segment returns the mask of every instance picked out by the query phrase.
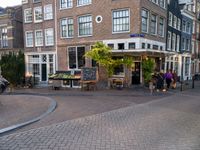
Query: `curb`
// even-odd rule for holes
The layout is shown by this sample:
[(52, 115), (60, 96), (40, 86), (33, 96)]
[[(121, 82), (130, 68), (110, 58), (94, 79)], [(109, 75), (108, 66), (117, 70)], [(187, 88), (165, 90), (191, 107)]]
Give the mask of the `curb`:
[(4, 134), (11, 131), (25, 126), (31, 124), (40, 120), (44, 117), (46, 116), (55, 110), (57, 106), (57, 102), (54, 100), (50, 98), (49, 98), (51, 101), (51, 103), (47, 111), (38, 117), (35, 118), (26, 122), (14, 125), (1, 129), (0, 130), (0, 137), (3, 133)]

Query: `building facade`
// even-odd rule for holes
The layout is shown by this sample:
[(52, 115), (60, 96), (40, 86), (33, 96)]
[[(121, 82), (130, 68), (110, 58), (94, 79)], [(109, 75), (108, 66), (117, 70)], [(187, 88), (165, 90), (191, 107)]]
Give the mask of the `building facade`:
[(24, 50), (23, 49), (24, 45), (23, 44), (23, 33), (22, 35), (23, 30), (23, 26), (22, 11), (22, 7), (20, 6), (13, 6), (15, 7), (0, 8), (0, 54), (9, 52), (10, 51), (17, 51), (20, 49)]
[(57, 31), (55, 19), (56, 17), (55, 7), (56, 9), (55, 3), (56, 5), (55, 0), (50, 0), (46, 1), (42, 0), (23, 0), (22, 2), (23, 14), (23, 20), (24, 32), (23, 30), (24, 38), (25, 51), (26, 69), (26, 76), (31, 76), (29, 75), (36, 77), (40, 83), (46, 83), (48, 79), (48, 74), (54, 73), (56, 69), (56, 31)]
[(192, 67), (192, 50), (193, 52), (192, 45), (193, 23), (193, 19), (195, 16), (193, 12), (192, 14), (192, 9), (189, 8), (192, 8), (192, 4), (187, 2), (185, 3), (181, 2), (179, 6), (180, 6), (182, 17), (182, 25), (181, 32), (182, 30), (181, 39), (181, 59), (182, 75), (184, 80), (192, 79), (192, 75), (191, 71)]
[[(164, 0), (157, 1), (149, 0), (125, 0), (121, 1), (95, 0), (79, 0), (75, 1), (69, 0), (60, 0), (56, 2), (57, 8), (57, 22), (59, 22), (57, 36), (58, 40), (57, 44), (58, 46), (57, 50), (58, 58), (58, 70), (78, 70), (85, 66), (93, 66), (92, 60), (86, 59), (83, 56), (85, 52), (90, 50), (93, 44), (98, 41), (101, 41), (112, 48), (113, 56), (121, 58), (127, 56), (131, 56), (134, 62), (132, 68), (128, 72), (128, 85), (142, 83), (142, 74), (141, 63), (143, 59), (147, 59), (150, 57), (154, 59), (157, 65), (157, 71), (164, 69), (164, 63), (163, 61), (166, 53), (165, 49), (166, 45), (166, 32), (167, 12), (166, 1)], [(127, 68), (122, 68), (115, 72), (118, 75), (124, 75)]]

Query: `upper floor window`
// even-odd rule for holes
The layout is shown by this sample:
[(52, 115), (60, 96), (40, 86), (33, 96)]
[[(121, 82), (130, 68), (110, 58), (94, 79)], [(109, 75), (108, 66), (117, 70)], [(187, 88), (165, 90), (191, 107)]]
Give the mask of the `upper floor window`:
[(181, 21), (178, 17), (177, 24), (177, 29), (180, 30), (181, 30)]
[(7, 27), (2, 27), (0, 30), (0, 34), (1, 32), (0, 37), (0, 42), (1, 48), (5, 48), (8, 47), (8, 38), (7, 34), (8, 30)]
[(177, 17), (175, 15), (173, 18), (173, 27), (176, 28), (177, 28)]
[(92, 23), (92, 16), (90, 15), (86, 15), (88, 16), (81, 16), (78, 18), (79, 30), (79, 36), (88, 36), (92, 35), (93, 28)]
[(160, 0), (159, 5), (161, 6), (159, 7), (166, 8), (165, 0)]
[(60, 0), (60, 9), (71, 8), (73, 7), (73, 0)]
[(34, 10), (34, 22), (41, 22), (42, 20), (42, 7), (35, 7)]
[(60, 21), (61, 25), (61, 36), (62, 38), (73, 37), (74, 33), (73, 18), (66, 18), (64, 19), (63, 19)]
[(171, 32), (168, 31), (167, 40), (167, 50), (171, 50), (171, 41), (172, 35), (171, 37)]
[(113, 11), (113, 33), (122, 32), (128, 32), (130, 29), (130, 19), (129, 10), (127, 9), (123, 10), (117, 10)]
[(32, 21), (32, 9), (30, 8), (26, 9), (24, 11), (24, 19), (25, 23), (33, 22)]
[(53, 13), (52, 4), (48, 5), (45, 5), (44, 8), (44, 20), (48, 20), (53, 19)]
[(188, 33), (190, 33), (191, 27), (191, 26), (190, 22), (187, 22), (186, 31)]
[(84, 5), (88, 5), (92, 3), (92, 0), (77, 0), (77, 5), (80, 6)]
[(42, 30), (36, 30), (35, 33), (35, 46), (43, 46), (43, 35)]
[(33, 0), (33, 3), (41, 2), (41, 0)]
[(148, 28), (149, 16), (149, 12), (148, 11), (143, 9), (141, 13), (142, 21), (142, 27), (141, 28), (142, 32), (146, 32), (147, 33), (148, 32)]
[(33, 32), (31, 31), (27, 31), (25, 35), (26, 41), (26, 47), (33, 47)]
[(168, 25), (171, 26), (172, 26), (172, 20), (173, 16), (171, 12), (169, 12), (168, 21)]
[(48, 46), (53, 46), (54, 44), (54, 33), (53, 28), (48, 28), (50, 29), (45, 29), (45, 45)]
[(165, 23), (164, 18), (160, 17), (159, 24), (159, 29), (158, 34), (163, 37), (164, 35), (164, 21)]
[(182, 27), (182, 31), (185, 32), (186, 32), (186, 22), (187, 21), (183, 20)]
[(22, 0), (22, 4), (24, 4), (28, 3), (28, 0)]
[(156, 33), (157, 27), (157, 16), (153, 14), (151, 16), (150, 29), (150, 33), (153, 34), (158, 34)]

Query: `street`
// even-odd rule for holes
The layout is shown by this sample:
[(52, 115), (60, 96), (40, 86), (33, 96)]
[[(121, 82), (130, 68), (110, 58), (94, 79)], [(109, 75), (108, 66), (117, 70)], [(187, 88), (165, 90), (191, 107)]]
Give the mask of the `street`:
[(89, 116), (66, 121), (48, 126), (8, 135), (0, 137), (0, 150), (28, 150), (32, 149), (43, 150), (51, 149), (54, 150), (58, 149), (69, 150), (140, 150), (200, 150), (200, 100), (199, 98), (200, 94), (200, 88), (195, 88), (197, 89), (184, 91), (183, 93), (179, 93), (164, 97), (157, 100), (139, 104), (131, 105), (127, 107)]

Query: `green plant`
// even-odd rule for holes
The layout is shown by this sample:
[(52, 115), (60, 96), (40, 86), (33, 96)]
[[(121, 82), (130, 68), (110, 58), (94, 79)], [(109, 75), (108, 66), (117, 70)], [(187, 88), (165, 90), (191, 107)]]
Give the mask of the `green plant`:
[(113, 59), (112, 57), (112, 53), (111, 48), (107, 46), (101, 42), (96, 42), (91, 51), (86, 52), (85, 57), (91, 58), (92, 59), (98, 63), (96, 64), (98, 64), (105, 67), (108, 74), (108, 77), (111, 77), (113, 75), (114, 69), (117, 66), (122, 65), (120, 64), (127, 65), (129, 67), (131, 66), (133, 62), (131, 58), (127, 57), (126, 57), (122, 59)]
[(154, 70), (155, 62), (154, 60), (150, 58), (151, 59), (146, 59), (142, 61), (142, 68), (143, 72), (144, 82), (147, 83), (150, 81), (151, 81), (152, 77), (152, 74)]
[(3, 77), (4, 77), (9, 81), (12, 86), (15, 86), (21, 84), (23, 81), (25, 73), (25, 64), (24, 55), (20, 50), (17, 54), (11, 52), (2, 56), (0, 61), (0, 65)]

